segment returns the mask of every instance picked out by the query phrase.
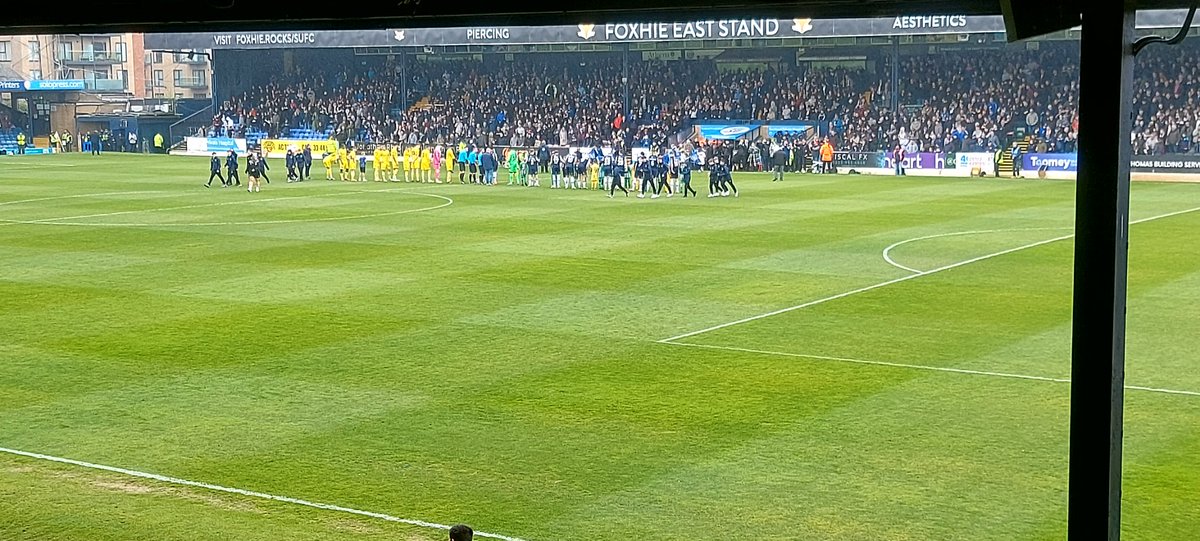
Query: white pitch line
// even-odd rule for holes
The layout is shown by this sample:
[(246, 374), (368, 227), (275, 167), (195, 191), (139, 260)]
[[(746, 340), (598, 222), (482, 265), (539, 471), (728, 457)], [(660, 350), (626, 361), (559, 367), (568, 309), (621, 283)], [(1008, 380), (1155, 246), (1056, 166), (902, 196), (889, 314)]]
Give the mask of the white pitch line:
[(668, 343), (681, 339), (744, 323), (761, 319), (817, 305), (906, 281), (916, 278), (948, 270), (995, 257), (1069, 238), (1074, 235), (1069, 235), (1041, 241), (947, 265), (927, 271), (909, 275), (863, 287), (789, 307), (757, 315), (664, 339), (658, 341)]
[(257, 203), (297, 199), (304, 199), (368, 193), (367, 191), (352, 191), (296, 196), (280, 197), (261, 199), (251, 199), (213, 203), (207, 203), (170, 207), (164, 207), (148, 209), (138, 209), (101, 213), (21, 221), (20, 223), (32, 224), (101, 217), (105, 217), (139, 213), (162, 212), (200, 208), (204, 208)]
[[(731, 351), (817, 360), (832, 361), (848, 363), (941, 372), (984, 376), (1061, 383), (1070, 383), (1071, 379), (988, 371), (890, 362), (818, 355), (802, 354), (725, 346), (675, 342), (663, 342), (669, 345)], [(1131, 385), (1126, 385), (1124, 389), (1160, 393), (1200, 397), (1200, 392), (1147, 387)]]
[[(661, 343), (671, 343), (678, 340), (741, 324), (805, 308), (866, 292), (910, 280), (1016, 252), (1075, 237), (1075, 233), (1065, 235), (1031, 243), (954, 263), (889, 280), (785, 308), (716, 325), (703, 329), (693, 331), (657, 341)], [(1193, 212), (1200, 211), (1200, 207), (1193, 208), (1157, 215), (1129, 222), (1130, 225), (1138, 224)]]
[(119, 195), (127, 195), (151, 193), (156, 193), (173, 194), (170, 196), (181, 196), (190, 194), (177, 193), (159, 190), (158, 191), (150, 190), (141, 190), (139, 191), (107, 192), (105, 193), (82, 194), (46, 197), (0, 202), (0, 206), (3, 206), (36, 202), (54, 200), (108, 196)]
[(1004, 232), (1033, 231), (1045, 231), (1071, 229), (1070, 227), (1048, 227), (1046, 228), (1019, 228), (980, 230), (962, 231), (929, 235), (907, 239), (892, 244), (885, 248), (882, 253), (883, 258), (888, 264), (906, 271), (918, 274), (924, 272), (920, 270), (903, 265), (893, 260), (890, 256), (890, 252), (897, 247), (911, 243), (930, 239), (957, 236), (988, 234)]
[(6, 165), (3, 169), (4, 171), (21, 170), (33, 170), (42, 169), (48, 167), (78, 167), (78, 164), (49, 163), (35, 164), (29, 161), (22, 161), (14, 164)]
[[(415, 195), (440, 199), (446, 202), (436, 206), (405, 210), (337, 217), (226, 222), (152, 223), (137, 222), (123, 223), (99, 222), (71, 222), (65, 220), (72, 220), (142, 213), (204, 208), (285, 200), (325, 197), (381, 192), (405, 192), (405, 188), (392, 188), (388, 189), (365, 190), (261, 199), (254, 199), (215, 203), (208, 203), (182, 206), (132, 210), (74, 216), (48, 218), (33, 220), (12, 220), (0, 219), (0, 225), (48, 225), (98, 227), (177, 227), (202, 226), (265, 225), (358, 219), (362, 219), (436, 210), (453, 204), (453, 199), (440, 195), (415, 192), (407, 192)], [(86, 194), (72, 197), (88, 197), (102, 194)]]
[[(42, 454), (0, 447), (0, 452), (31, 458), (110, 472), (177, 485), (194, 487), (249, 497), (276, 501), (325, 510), (351, 514), (374, 518), (386, 521), (440, 530), (450, 530), (449, 525), (419, 520), (402, 518), (380, 513), (361, 510), (336, 505), (320, 503), (294, 498), (182, 479), (128, 469)], [(520, 538), (485, 532), (475, 531), (476, 536), (507, 541), (525, 541)]]

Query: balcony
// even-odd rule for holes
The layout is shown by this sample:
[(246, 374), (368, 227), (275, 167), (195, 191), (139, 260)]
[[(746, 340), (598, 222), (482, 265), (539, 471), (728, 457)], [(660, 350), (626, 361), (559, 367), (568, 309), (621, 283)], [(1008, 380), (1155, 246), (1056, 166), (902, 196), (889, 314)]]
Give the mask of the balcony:
[(126, 60), (126, 55), (120, 52), (98, 51), (58, 51), (57, 56), (57, 60), (67, 65), (110, 65), (124, 63)]
[(193, 77), (195, 78), (180, 78), (174, 80), (174, 86), (177, 88), (192, 89), (203, 89), (209, 87), (206, 78)]
[(180, 55), (177, 60), (177, 63), (183, 64), (196, 65), (203, 65), (207, 64), (208, 60), (206, 56), (199, 53), (196, 53), (191, 59), (186, 55)]
[(105, 92), (123, 92), (127, 89), (124, 79), (88, 79), (84, 81), (85, 89), (90, 91)]

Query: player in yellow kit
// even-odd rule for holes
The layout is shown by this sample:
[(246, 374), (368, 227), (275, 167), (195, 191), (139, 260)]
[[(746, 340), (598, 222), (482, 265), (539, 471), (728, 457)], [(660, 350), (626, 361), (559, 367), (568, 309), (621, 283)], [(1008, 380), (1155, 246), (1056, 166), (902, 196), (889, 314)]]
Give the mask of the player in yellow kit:
[(398, 171), (400, 167), (400, 163), (397, 145), (389, 145), (385, 150), (389, 164), (389, 175), (384, 179), (393, 182), (397, 181)]
[(448, 184), (453, 173), (455, 158), (454, 150), (452, 145), (447, 145), (443, 162), (447, 175), (446, 177)]
[(381, 158), (379, 146), (375, 146), (372, 150), (372, 167), (373, 181), (379, 182), (380, 180), (381, 171), (386, 169), (387, 165), (385, 161)]
[(409, 148), (408, 160), (412, 182), (420, 182), (419, 165), (419, 160), (421, 149), (419, 145)]
[(406, 148), (400, 155), (400, 166), (404, 171), (404, 182), (413, 182), (413, 161), (408, 158), (413, 155), (413, 148)]
[(347, 152), (349, 171), (349, 180), (352, 182), (358, 182), (358, 177), (357, 164), (358, 160), (357, 151), (352, 148)]
[(348, 181), (351, 167), (351, 164), (349, 160), (349, 150), (343, 147), (338, 149), (338, 155), (339, 177), (341, 181)]
[(334, 180), (333, 171), (337, 158), (336, 153), (326, 152), (321, 160), (325, 170), (326, 181), (330, 181)]
[(383, 146), (376, 146), (371, 155), (373, 159), (371, 170), (374, 170), (374, 181), (379, 182), (383, 182), (388, 174), (388, 168), (392, 166), (388, 161), (388, 149), (383, 148)]
[(590, 159), (588, 165), (588, 172), (590, 184), (590, 189), (595, 190), (599, 189), (599, 176), (600, 166), (599, 161), (595, 159)]
[(431, 182), (431, 150), (429, 147), (425, 147), (421, 150), (419, 166), (420, 164), (421, 181), (425, 183)]

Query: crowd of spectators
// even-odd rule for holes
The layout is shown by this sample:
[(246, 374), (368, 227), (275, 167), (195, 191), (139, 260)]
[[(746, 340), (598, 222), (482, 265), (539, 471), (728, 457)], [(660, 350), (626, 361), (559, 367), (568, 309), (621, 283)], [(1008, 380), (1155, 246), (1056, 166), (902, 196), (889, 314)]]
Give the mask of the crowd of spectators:
[(371, 70), (361, 74), (353, 74), (343, 71), (330, 75), (297, 73), (251, 90), (225, 101), (209, 129), (210, 133), (239, 136), (249, 132), (260, 132), (272, 137), (284, 136), (292, 130), (309, 130), (342, 140), (389, 141), (399, 132), (395, 109), (400, 103), (400, 89), (395, 73), (380, 73)]
[(446, 67), (440, 76), (432, 80), (430, 108), (406, 113), (402, 123), (405, 129), (416, 134), (420, 142), (487, 139), (491, 144), (511, 144), (520, 146), (539, 141), (562, 145), (576, 143), (591, 145), (624, 138), (628, 127), (621, 116), (623, 105), (620, 62), (609, 57), (582, 62), (570, 59), (517, 62), (471, 62)]
[(0, 108), (0, 131), (8, 131), (14, 129), (15, 127), (11, 114), (6, 110)]
[[(342, 140), (426, 143), (465, 141), (481, 145), (513, 144), (659, 146), (693, 122), (712, 119), (772, 121), (805, 120), (820, 127), (807, 134), (831, 139), (838, 150), (881, 151), (899, 144), (908, 152), (994, 151), (1017, 129), (1033, 135), (1035, 152), (1074, 152), (1078, 128), (1078, 43), (1042, 41), (1037, 48), (1012, 47), (990, 50), (962, 50), (902, 56), (898, 64), (899, 88), (892, 90), (890, 56), (882, 55), (857, 69), (845, 67), (806, 68), (787, 64), (763, 69), (725, 69), (715, 60), (629, 61), (627, 66), (617, 54), (490, 56), (485, 59), (411, 63), (402, 73), (391, 64), (359, 72), (293, 73), (228, 100), (215, 117), (209, 133), (240, 134), (249, 130), (277, 136), (294, 129), (314, 130)], [(1196, 152), (1200, 135), (1200, 71), (1194, 47), (1155, 50), (1140, 56), (1135, 89), (1134, 152), (1141, 154)], [(788, 142), (789, 148), (812, 142)]]
[(1197, 59), (1197, 48), (1186, 47), (1148, 48), (1138, 58), (1134, 90), (1134, 112), (1132, 142), (1134, 154), (1194, 153), (1200, 150), (1196, 144), (1200, 137), (1200, 65)]

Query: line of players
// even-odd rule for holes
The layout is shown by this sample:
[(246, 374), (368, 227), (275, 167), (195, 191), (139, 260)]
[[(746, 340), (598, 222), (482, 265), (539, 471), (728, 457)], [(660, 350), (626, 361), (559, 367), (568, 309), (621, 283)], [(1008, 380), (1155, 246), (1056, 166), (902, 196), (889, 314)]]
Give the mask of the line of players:
[[(209, 188), (214, 178), (220, 179), (222, 188), (241, 186), (238, 156), (235, 150), (229, 150), (223, 162), (216, 152), (212, 153), (210, 160), (210, 176), (204, 187)], [(302, 181), (310, 178), (312, 158), (310, 149), (306, 146), (303, 151), (288, 149), (285, 159), (287, 170), (287, 179), (289, 183)], [(261, 180), (265, 180), (269, 185), (270, 179), (267, 173), (270, 169), (269, 164), (260, 151), (246, 153), (246, 172), (248, 179), (248, 191), (257, 192), (261, 190)], [(225, 168), (226, 176), (221, 174), (222, 164)]]
[[(416, 146), (400, 151), (398, 146), (390, 145), (379, 145), (372, 150), (370, 163), (373, 174), (373, 180), (377, 182), (413, 182), (442, 183), (443, 164), (445, 164), (446, 182), (449, 182), (453, 154), (449, 150), (443, 151), (441, 146), (423, 148)], [(326, 174), (326, 180), (340, 180), (350, 182), (365, 182), (371, 180), (367, 172), (368, 159), (365, 152), (360, 154), (357, 149), (341, 147), (335, 152), (325, 154), (322, 159)]]
[[(585, 153), (581, 149), (561, 153), (546, 148), (532, 149), (508, 148), (501, 159), (495, 148), (477, 148), (460, 143), (457, 150), (439, 145), (431, 147), (412, 146), (402, 151), (392, 144), (373, 148), (371, 164), (375, 182), (412, 182), (437, 183), (450, 182), (457, 171), (459, 184), (496, 185), (499, 170), (508, 170), (507, 186), (541, 187), (541, 172), (550, 173), (550, 189), (587, 189), (608, 191), (611, 198), (618, 188), (628, 195), (632, 180), (639, 180), (638, 198), (658, 198), (665, 189), (668, 198), (679, 192), (699, 196), (691, 186), (691, 173), (700, 167), (700, 155), (694, 151), (687, 155), (679, 148), (649, 154), (641, 153), (634, 159), (617, 157), (594, 148)], [(360, 154), (353, 148), (341, 148), (335, 153), (327, 153), (322, 160), (328, 181), (338, 179), (350, 182), (368, 182), (366, 153)], [(709, 197), (739, 195), (728, 165), (718, 157), (709, 162)]]
[[(460, 184), (496, 185), (497, 170), (507, 167), (509, 186), (540, 187), (540, 172), (549, 172), (552, 189), (586, 189), (607, 191), (610, 199), (618, 188), (628, 196), (634, 179), (640, 184), (636, 197), (657, 199), (665, 189), (668, 198), (681, 191), (684, 197), (699, 195), (691, 186), (691, 172), (699, 168), (702, 157), (694, 151), (687, 155), (679, 148), (646, 154), (642, 152), (634, 159), (618, 157), (593, 147), (586, 154), (580, 149), (563, 153), (546, 149), (507, 149), (503, 162), (492, 148), (477, 149), (460, 144), (458, 151), (438, 145), (432, 148), (415, 146), (401, 152), (397, 146), (379, 146), (373, 149), (372, 166), (375, 182), (399, 182), (402, 171), (404, 182), (442, 183), (443, 169), (448, 184), (457, 169)], [(334, 181), (334, 170), (343, 182), (368, 182), (366, 154), (358, 154), (354, 148), (341, 148), (335, 153), (328, 153), (322, 158), (327, 180)], [(714, 157), (708, 165), (709, 183), (708, 197), (739, 195), (728, 164)], [(210, 177), (205, 186), (210, 188), (213, 178), (221, 179), (222, 187), (241, 186), (238, 170), (238, 155), (231, 149), (224, 162), (228, 178), (221, 176), (222, 160), (213, 152), (210, 163)], [(288, 183), (310, 178), (311, 151), (306, 147), (303, 151), (288, 150), (285, 159), (288, 171)], [(248, 191), (260, 191), (262, 179), (269, 183), (269, 164), (260, 151), (247, 153)]]

